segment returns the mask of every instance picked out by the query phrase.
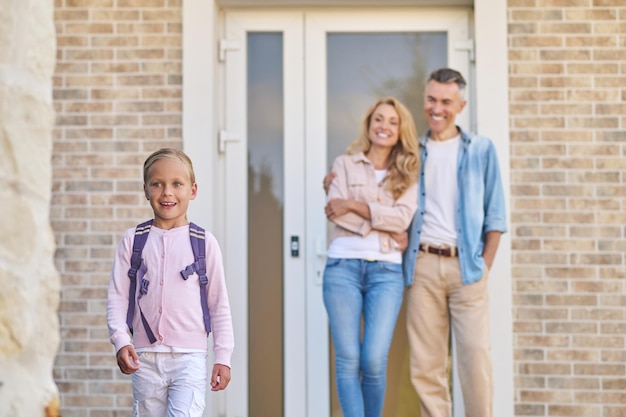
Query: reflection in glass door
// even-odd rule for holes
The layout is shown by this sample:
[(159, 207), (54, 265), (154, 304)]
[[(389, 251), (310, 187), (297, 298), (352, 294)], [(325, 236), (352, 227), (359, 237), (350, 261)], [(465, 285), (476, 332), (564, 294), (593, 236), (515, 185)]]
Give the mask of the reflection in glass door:
[[(247, 127), (248, 149), (248, 273), (249, 393), (249, 407), (251, 416), (283, 416), (283, 284), (283, 210), (284, 206), (283, 171), (284, 150), (283, 143), (283, 75), (282, 71), (283, 53), (282, 49), (283, 39), (282, 33), (262, 33), (250, 32), (247, 36), (247, 105), (248, 123)], [(271, 384), (267, 379), (271, 374)]]
[[(421, 116), (422, 98), (426, 78), (434, 69), (447, 65), (447, 32), (415, 33), (328, 33), (327, 38), (327, 160), (329, 164), (339, 155), (345, 153), (347, 146), (358, 137), (363, 113), (376, 99), (386, 96), (393, 96), (401, 100), (411, 111), (418, 127), (418, 132), (425, 132), (424, 120)], [(388, 375), (384, 417), (419, 417), (419, 404), (410, 382), (408, 368), (409, 351), (405, 328), (405, 310), (404, 305), (399, 316), (388, 362)], [(331, 362), (332, 386), (332, 417), (340, 417), (341, 413), (336, 395), (334, 368)]]
[(348, 144), (357, 138), (363, 113), (377, 98), (393, 95), (406, 105), (411, 112), (416, 122), (418, 133), (423, 133), (427, 127), (422, 114), (422, 99), (426, 77), (435, 69), (447, 65), (447, 32), (412, 32), (388, 33), (328, 33), (326, 41), (327, 47), (327, 103), (328, 137), (327, 162), (331, 163), (336, 156), (345, 153)]

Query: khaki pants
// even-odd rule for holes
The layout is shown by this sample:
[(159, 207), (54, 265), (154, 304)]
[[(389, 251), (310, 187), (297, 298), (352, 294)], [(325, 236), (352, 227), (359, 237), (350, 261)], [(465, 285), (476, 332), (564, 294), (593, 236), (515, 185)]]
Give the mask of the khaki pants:
[(462, 284), (458, 257), (445, 257), (419, 251), (415, 267), (414, 283), (407, 292), (407, 332), (411, 350), (410, 365), (412, 383), (420, 398), (422, 417), (451, 417), (451, 403), (448, 374), (448, 363), (450, 322), (454, 330), (457, 358), (457, 365), (467, 417), (492, 417), (493, 384), (490, 349), (487, 270), (479, 282), (468, 285)]

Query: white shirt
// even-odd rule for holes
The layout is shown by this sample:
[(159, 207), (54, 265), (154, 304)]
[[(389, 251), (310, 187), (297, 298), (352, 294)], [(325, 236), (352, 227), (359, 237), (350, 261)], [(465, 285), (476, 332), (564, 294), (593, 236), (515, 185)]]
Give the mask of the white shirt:
[(457, 238), (455, 219), (455, 200), (457, 196), (457, 164), (459, 147), (461, 142), (460, 134), (450, 140), (438, 141), (430, 139), (425, 143), (428, 155), (424, 169), (425, 191), (425, 213), (420, 241), (424, 243), (439, 245), (443, 244), (452, 246), (456, 246)]

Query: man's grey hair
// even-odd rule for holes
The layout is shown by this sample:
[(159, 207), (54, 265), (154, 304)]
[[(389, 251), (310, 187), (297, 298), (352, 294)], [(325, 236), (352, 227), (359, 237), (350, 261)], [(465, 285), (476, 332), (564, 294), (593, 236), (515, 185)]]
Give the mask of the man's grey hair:
[(428, 81), (434, 81), (440, 83), (446, 84), (451, 83), (456, 83), (461, 93), (461, 95), (463, 98), (466, 85), (466, 81), (460, 72), (450, 68), (441, 68), (432, 72), (429, 77)]

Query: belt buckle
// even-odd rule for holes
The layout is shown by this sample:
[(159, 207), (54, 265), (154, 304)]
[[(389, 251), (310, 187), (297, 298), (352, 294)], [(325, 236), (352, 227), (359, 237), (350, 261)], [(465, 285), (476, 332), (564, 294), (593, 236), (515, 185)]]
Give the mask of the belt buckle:
[(452, 257), (456, 256), (455, 250), (453, 247), (446, 245), (433, 246), (428, 244), (420, 244), (419, 249), (420, 250), (427, 253), (434, 254), (439, 256), (448, 257)]
[(441, 245), (437, 246), (439, 247), (430, 247), (429, 245), (429, 251), (439, 256), (446, 256), (446, 252), (444, 247)]
[(452, 257), (453, 255), (453, 248), (447, 245), (442, 244), (437, 247), (428, 245), (430, 246), (427, 247), (427, 251), (433, 254), (435, 254), (439, 256), (448, 257)]

